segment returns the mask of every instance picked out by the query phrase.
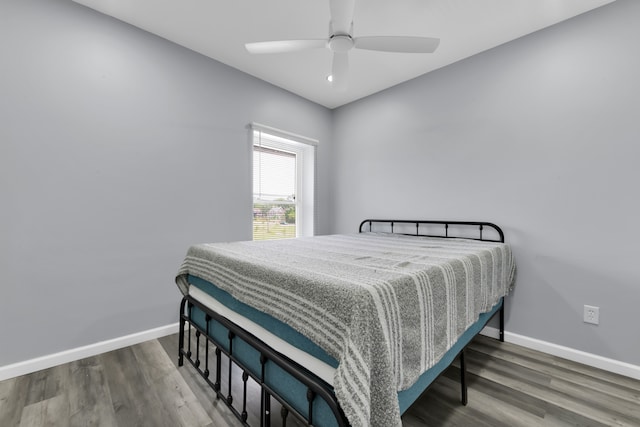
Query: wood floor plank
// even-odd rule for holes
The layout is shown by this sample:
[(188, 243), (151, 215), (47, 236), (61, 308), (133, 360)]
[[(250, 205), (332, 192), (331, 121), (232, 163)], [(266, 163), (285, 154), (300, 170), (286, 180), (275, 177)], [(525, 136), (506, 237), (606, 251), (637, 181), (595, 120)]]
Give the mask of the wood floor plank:
[[(566, 394), (551, 387), (551, 380), (546, 384), (542, 384), (537, 381), (531, 381), (532, 375), (527, 369), (507, 366), (504, 361), (497, 361), (489, 358), (479, 361), (475, 360), (469, 356), (468, 369), (471, 373), (505, 385), (516, 390), (548, 402), (551, 401), (557, 406), (567, 411), (581, 414), (590, 419), (606, 425), (615, 426), (630, 426), (627, 422), (606, 411), (593, 407), (581, 400), (577, 400), (571, 396), (566, 395)], [(514, 374), (505, 374), (510, 370), (522, 375), (525, 381), (519, 380)]]
[[(579, 375), (589, 376), (636, 392), (640, 392), (640, 381), (632, 378), (586, 365), (576, 362), (530, 349), (506, 342), (502, 342), (485, 336), (479, 335), (470, 344), (469, 348), (484, 352), (497, 359), (503, 359), (507, 355), (515, 355), (515, 360), (525, 361), (526, 360), (533, 360), (541, 362), (550, 369), (558, 368), (562, 368), (567, 371)], [(483, 347), (485, 350), (478, 349)]]
[(45, 400), (45, 391), (46, 383), (48, 375), (51, 372), (47, 369), (32, 373), (27, 395), (25, 401), (25, 406), (40, 402)]
[(143, 376), (165, 409), (171, 414), (175, 413), (177, 424), (186, 427), (210, 426), (213, 422), (201, 405), (196, 397), (164, 351), (160, 343), (154, 340), (134, 346), (132, 350), (138, 361)]
[(67, 393), (60, 393), (54, 397), (25, 406), (23, 410), (20, 422), (19, 427), (65, 427), (69, 425), (70, 413), (69, 415), (70, 407)]
[(524, 383), (544, 387), (549, 385), (552, 378), (549, 374), (532, 369), (519, 364), (504, 360), (498, 360), (488, 355), (470, 350), (466, 352), (476, 371), (471, 373), (487, 378), (479, 373), (488, 372), (498, 374), (510, 380), (510, 384)]
[(65, 364), (36, 372), (31, 375), (31, 380), (29, 384), (28, 391), (24, 405), (29, 405), (53, 398), (64, 392), (65, 381), (69, 376), (68, 371), (69, 365)]
[(102, 367), (98, 361), (98, 357), (91, 357), (70, 363), (69, 375), (69, 426), (74, 427), (96, 426), (107, 427), (118, 426), (105, 373)]
[(107, 375), (107, 382), (112, 401), (116, 423), (120, 425), (143, 426), (147, 425), (164, 426), (173, 421), (155, 394), (151, 386), (146, 380), (142, 374), (140, 367), (131, 347), (127, 347), (101, 355), (101, 359)]
[(638, 387), (638, 381), (610, 373), (574, 362), (530, 350), (527, 354), (526, 350), (508, 343), (501, 343), (504, 345), (498, 347), (490, 338), (483, 337), (474, 341), (470, 347), (470, 351), (477, 351), (489, 355), (493, 358), (508, 361), (551, 376), (557, 379), (563, 379), (570, 382), (579, 383), (584, 387), (599, 393), (605, 393), (640, 405), (640, 391)]
[(0, 426), (18, 426), (20, 421), (23, 407), (24, 408), (28, 392), (29, 386), (31, 382), (31, 375), (25, 375), (11, 379), (0, 382)]
[(169, 413), (175, 413), (177, 419), (179, 423), (175, 426), (194, 427), (206, 427), (213, 426), (214, 423), (193, 393), (190, 390), (184, 380), (177, 371), (163, 378), (160, 382), (153, 384), (157, 387), (156, 391), (159, 395), (159, 398)]
[(599, 422), (575, 412), (571, 412), (554, 405), (548, 405), (543, 424), (544, 427), (611, 427), (610, 425)]
[[(487, 379), (468, 373), (467, 378), (468, 388), (492, 397), (507, 405), (511, 406), (519, 410), (524, 411), (538, 418), (543, 418), (546, 412), (545, 403), (539, 399)], [(457, 382), (460, 376), (459, 367), (451, 367), (443, 374)]]
[(507, 342), (501, 342), (495, 339), (481, 335), (477, 335), (467, 348), (479, 351), (490, 355), (498, 359), (507, 355), (517, 355), (516, 360), (538, 360), (550, 365), (556, 361), (556, 357), (552, 355), (539, 352), (535, 350), (523, 347)]
[(616, 398), (604, 393), (594, 394), (590, 389), (585, 389), (582, 385), (559, 379), (552, 379), (550, 388), (555, 391), (571, 397), (576, 400), (593, 409), (597, 409), (610, 415), (617, 418), (622, 424), (640, 426), (640, 407), (638, 404), (629, 402), (623, 399)]
[(68, 383), (70, 376), (70, 364), (62, 364), (48, 369), (48, 376), (45, 385), (43, 397), (45, 399), (50, 399), (61, 394), (67, 394), (68, 387)]
[[(468, 387), (468, 404), (465, 406), (457, 406), (459, 410), (473, 415), (472, 417), (481, 419), (488, 424), (495, 427), (503, 426), (510, 427), (539, 426), (542, 422), (542, 418), (538, 415), (526, 410), (519, 406), (513, 405), (508, 401), (503, 400), (498, 397), (486, 394), (473, 387)], [(436, 386), (436, 391), (438, 386), (446, 382), (450, 385), (447, 388), (455, 392), (448, 395), (449, 399), (459, 400), (459, 377), (458, 375), (453, 378), (447, 377), (441, 377)], [(473, 382), (476, 384), (484, 380), (480, 379)]]
[(471, 408), (464, 407), (459, 401), (458, 390), (451, 389), (451, 384), (447, 384), (441, 377), (429, 390), (427, 394), (420, 399), (407, 411), (407, 415), (414, 415), (425, 423), (417, 425), (426, 425), (434, 427), (457, 426), (492, 427), (505, 427), (502, 425), (496, 425), (486, 417)]
[(20, 404), (14, 400), (16, 394), (14, 391), (15, 385), (18, 378), (12, 378), (1, 382), (0, 383), (0, 426), (11, 425), (10, 422), (16, 418), (15, 414)]
[(162, 347), (157, 340), (153, 340), (134, 345), (131, 349), (136, 360), (141, 373), (146, 383), (151, 384), (157, 381), (163, 377), (175, 371), (175, 367), (168, 355), (164, 352)]

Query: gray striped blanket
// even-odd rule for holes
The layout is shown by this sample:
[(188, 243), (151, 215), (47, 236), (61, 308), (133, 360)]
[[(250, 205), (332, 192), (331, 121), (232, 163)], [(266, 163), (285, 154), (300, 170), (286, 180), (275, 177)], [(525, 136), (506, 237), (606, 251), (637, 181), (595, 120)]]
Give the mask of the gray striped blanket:
[(490, 310), (500, 298), (508, 293), (514, 282), (515, 266), (510, 246), (501, 243), (405, 236), (380, 233), (363, 233), (352, 235), (335, 235), (274, 241), (204, 244), (191, 246), (175, 280), (183, 293), (188, 293), (187, 274), (194, 275), (213, 283), (239, 300), (286, 323), (315, 342), (339, 362), (334, 378), (335, 394), (352, 426), (401, 426), (397, 392), (411, 386), (419, 376), (436, 363), (466, 329), (477, 320), (480, 313)]

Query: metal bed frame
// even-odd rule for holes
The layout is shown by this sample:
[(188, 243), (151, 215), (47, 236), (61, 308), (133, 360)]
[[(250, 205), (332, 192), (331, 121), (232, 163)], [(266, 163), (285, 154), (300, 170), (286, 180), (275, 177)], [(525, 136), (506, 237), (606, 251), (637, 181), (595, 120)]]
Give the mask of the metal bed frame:
[[(288, 357), (274, 350), (257, 337), (204, 305), (187, 294), (182, 300), (180, 306), (179, 356), (178, 365), (183, 366), (185, 357), (214, 391), (217, 399), (222, 400), (243, 425), (248, 426), (247, 383), (250, 377), (260, 388), (260, 403), (259, 426), (270, 427), (272, 420), (272, 397), (281, 405), (280, 416), (282, 426), (286, 426), (289, 415), (293, 415), (297, 420), (308, 426), (314, 425), (314, 410), (318, 399), (324, 401), (336, 420), (338, 427), (350, 426), (330, 386)], [(378, 231), (418, 236), (449, 238), (461, 238), (485, 241), (504, 242), (504, 233), (497, 225), (487, 222), (420, 220), (390, 220), (368, 219), (361, 222), (359, 232), (367, 231), (371, 232)], [(308, 405), (306, 412), (295, 408), (272, 387), (265, 373), (267, 365), (272, 363), (305, 386)], [(251, 368), (234, 351), (234, 343), (239, 344), (238, 339), (259, 353), (260, 369)], [(463, 405), (467, 405), (466, 368), (463, 348), (458, 355), (460, 366), (461, 400)], [(235, 366), (242, 371), (242, 389), (241, 404), (236, 407), (237, 400), (232, 391), (233, 370)], [(225, 328), (227, 338), (225, 343), (213, 338), (213, 323)], [(192, 317), (194, 307), (205, 313), (205, 328), (199, 326)], [(499, 340), (504, 341), (504, 300), (499, 312)], [(226, 375), (223, 379), (223, 361), (227, 366)], [(215, 371), (212, 380), (210, 368)], [(492, 236), (486, 237), (487, 228)], [(469, 235), (470, 228), (474, 235)]]

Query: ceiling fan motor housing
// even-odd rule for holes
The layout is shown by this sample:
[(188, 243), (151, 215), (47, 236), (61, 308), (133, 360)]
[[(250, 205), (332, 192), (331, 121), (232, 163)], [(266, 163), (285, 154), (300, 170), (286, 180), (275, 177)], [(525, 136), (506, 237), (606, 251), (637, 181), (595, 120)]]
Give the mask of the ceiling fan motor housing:
[(347, 35), (341, 35), (337, 34), (339, 35), (334, 35), (329, 39), (328, 46), (332, 52), (343, 53), (347, 52), (353, 48), (354, 42), (351, 36)]

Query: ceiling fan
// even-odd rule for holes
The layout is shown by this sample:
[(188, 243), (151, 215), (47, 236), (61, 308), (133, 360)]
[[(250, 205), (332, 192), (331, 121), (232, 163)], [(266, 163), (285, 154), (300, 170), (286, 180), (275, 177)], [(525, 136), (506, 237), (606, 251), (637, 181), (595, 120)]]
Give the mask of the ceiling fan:
[(285, 53), (318, 48), (329, 48), (333, 53), (331, 72), (331, 84), (337, 90), (346, 90), (349, 65), (348, 52), (352, 49), (360, 49), (389, 52), (412, 53), (434, 53), (440, 42), (439, 38), (402, 36), (378, 36), (352, 37), (355, 0), (330, 0), (330, 34), (328, 39), (312, 39), (269, 41), (248, 43), (244, 46), (251, 54)]

